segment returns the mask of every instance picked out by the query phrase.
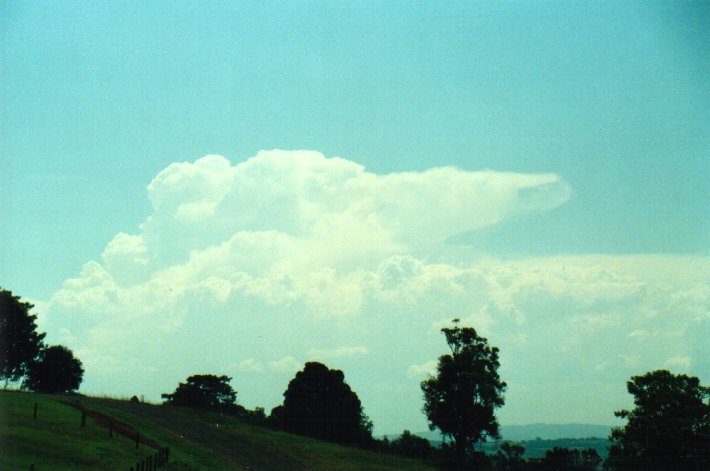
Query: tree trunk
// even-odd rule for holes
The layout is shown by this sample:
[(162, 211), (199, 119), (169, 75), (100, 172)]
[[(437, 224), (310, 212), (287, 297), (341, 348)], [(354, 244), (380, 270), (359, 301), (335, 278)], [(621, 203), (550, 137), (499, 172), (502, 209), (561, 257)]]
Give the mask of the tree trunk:
[(457, 467), (462, 468), (465, 462), (466, 450), (466, 437), (462, 434), (454, 436), (455, 442), (455, 460)]

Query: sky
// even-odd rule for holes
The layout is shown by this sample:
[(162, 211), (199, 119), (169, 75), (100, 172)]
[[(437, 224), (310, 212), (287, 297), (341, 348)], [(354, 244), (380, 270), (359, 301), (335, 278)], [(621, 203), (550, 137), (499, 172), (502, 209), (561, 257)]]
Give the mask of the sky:
[(555, 423), (617, 424), (612, 411), (632, 406), (624, 384), (631, 376), (662, 368), (710, 380), (709, 242), (710, 72), (710, 5), (706, 2), (311, 2), (69, 2), (1, 1), (0, 6), (1, 55), (0, 286), (34, 303), (47, 342), (68, 345), (85, 365), (82, 392), (158, 400), (192, 374), (229, 374), (241, 405), (270, 409), (281, 403), (288, 382), (307, 360), (341, 369), (380, 434), (427, 430), (420, 384), (434, 369), (437, 357), (448, 350), (440, 330), (456, 316), (500, 349), (502, 379), (508, 383), (505, 406), (496, 414), (502, 424)]

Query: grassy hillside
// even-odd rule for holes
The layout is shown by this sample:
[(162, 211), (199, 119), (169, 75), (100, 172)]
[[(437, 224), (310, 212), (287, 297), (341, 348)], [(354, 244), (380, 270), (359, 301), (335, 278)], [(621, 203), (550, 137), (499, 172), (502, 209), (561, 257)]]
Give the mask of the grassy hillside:
[[(16, 392), (0, 392), (0, 469), (16, 470), (28, 470), (33, 463), (36, 470), (80, 470), (115, 469), (116, 464), (127, 470), (131, 464), (143, 459), (154, 451), (144, 447), (136, 449), (135, 444), (126, 438), (115, 435), (112, 439), (108, 439), (108, 430), (98, 426), (94, 420), (87, 419), (85, 426), (80, 428), (82, 412), (54, 401), (51, 397), (42, 395)], [(34, 404), (38, 404), (37, 419), (33, 418)]]
[[(84, 428), (79, 427), (81, 412), (75, 407), (83, 407), (104, 414), (137, 430), (145, 437), (171, 449), (171, 467), (162, 469), (239, 470), (383, 470), (430, 470), (435, 469), (421, 462), (318, 441), (249, 424), (235, 418), (207, 412), (106, 399), (78, 397), (61, 398), (27, 393), (0, 391), (0, 469), (28, 469), (33, 462), (37, 471), (46, 469), (63, 470), (128, 469), (132, 464), (154, 451), (144, 445), (136, 451), (134, 441), (116, 434), (109, 440), (107, 429), (90, 416)], [(39, 402), (38, 420), (32, 420), (34, 402)]]

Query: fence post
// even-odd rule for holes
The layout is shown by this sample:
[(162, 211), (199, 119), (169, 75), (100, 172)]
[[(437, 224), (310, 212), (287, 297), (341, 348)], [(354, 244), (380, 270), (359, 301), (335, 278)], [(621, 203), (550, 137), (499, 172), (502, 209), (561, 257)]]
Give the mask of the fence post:
[(30, 466), (30, 471), (34, 471), (35, 467), (34, 469), (34, 464), (33, 462)]
[(82, 411), (81, 422), (80, 426), (83, 427), (85, 427), (86, 419), (86, 413), (83, 409)]
[(109, 427), (109, 438), (112, 438), (113, 432), (113, 422), (110, 422)]
[(165, 450), (165, 462), (168, 463), (169, 459), (169, 454), (170, 450), (169, 447), (167, 447), (163, 450)]
[(137, 431), (136, 435), (135, 446), (137, 450), (139, 448), (140, 438), (140, 433), (141, 432)]
[(33, 419), (36, 420), (37, 418), (38, 404), (36, 401), (34, 404)]

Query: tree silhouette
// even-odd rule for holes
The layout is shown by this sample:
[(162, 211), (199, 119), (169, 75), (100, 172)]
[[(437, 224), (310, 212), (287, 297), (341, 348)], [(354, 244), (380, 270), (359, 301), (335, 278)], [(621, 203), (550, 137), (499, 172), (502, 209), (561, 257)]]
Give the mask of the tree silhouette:
[(432, 447), (428, 440), (413, 434), (408, 430), (404, 430), (400, 436), (392, 441), (389, 445), (389, 449), (393, 452), (403, 456), (421, 459), (425, 458), (430, 454)]
[(501, 381), (497, 372), (499, 365), (497, 348), (489, 346), (486, 339), (478, 336), (473, 327), (459, 327), (459, 319), (453, 319), (454, 327), (442, 329), (452, 353), (440, 356), (436, 376), (430, 377), (421, 383), (425, 401), (423, 410), (427, 416), (431, 430), (437, 428), (444, 434), (454, 439), (456, 461), (460, 466), (465, 460), (466, 454), (476, 442), (482, 441), (488, 436), (497, 438), (499, 434), (499, 426), (494, 414), (494, 409), (502, 406), (504, 402), (503, 394), (507, 384)]
[(5, 290), (0, 290), (0, 379), (4, 379), (6, 386), (9, 381), (17, 381), (27, 373), (28, 365), (38, 357), (43, 346), (42, 340), (46, 334), (36, 332), (36, 316), (29, 312), (34, 306), (30, 303), (21, 301), (19, 297), (13, 295), (11, 291)]
[(530, 462), (538, 465), (533, 469), (538, 469), (541, 471), (593, 471), (597, 470), (602, 461), (596, 450), (592, 449), (583, 450), (554, 447), (545, 452), (544, 458), (532, 461)]
[(40, 353), (38, 359), (30, 364), (23, 386), (35, 392), (50, 393), (63, 393), (76, 391), (82, 382), (84, 370), (81, 361), (75, 357), (69, 348), (59, 345), (44, 348)]
[(675, 375), (666, 370), (659, 370), (640, 376), (632, 377), (627, 384), (628, 392), (634, 396), (635, 409), (616, 411), (615, 416), (628, 419), (626, 427), (613, 430), (610, 439), (612, 443), (606, 465), (609, 469), (626, 470), (635, 470), (642, 469), (651, 471), (690, 470), (710, 470), (710, 388), (701, 386), (698, 378), (684, 375)]
[(592, 448), (580, 451), (580, 465), (581, 469), (591, 471), (595, 471), (599, 468), (603, 461), (596, 450)]
[(492, 458), (492, 460), (495, 465), (495, 469), (499, 469), (509, 471), (515, 471), (528, 469), (524, 457), (525, 449), (522, 445), (505, 441), (500, 445), (500, 449)]
[(363, 411), (360, 400), (345, 381), (343, 371), (333, 370), (318, 362), (309, 362), (290, 382), (284, 396), (283, 409), (278, 409), (278, 413), (272, 412), (272, 416), (279, 418), (285, 430), (320, 439), (342, 443), (364, 442), (370, 439), (372, 425)]
[(161, 395), (167, 405), (171, 405), (196, 408), (219, 410), (228, 412), (232, 412), (236, 410), (236, 397), (237, 393), (229, 383), (232, 378), (225, 375), (219, 376), (209, 374), (207, 375), (193, 375), (187, 378), (187, 383), (180, 383), (174, 392), (170, 394), (166, 393)]

